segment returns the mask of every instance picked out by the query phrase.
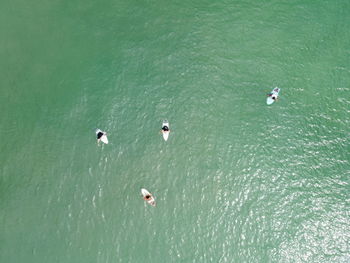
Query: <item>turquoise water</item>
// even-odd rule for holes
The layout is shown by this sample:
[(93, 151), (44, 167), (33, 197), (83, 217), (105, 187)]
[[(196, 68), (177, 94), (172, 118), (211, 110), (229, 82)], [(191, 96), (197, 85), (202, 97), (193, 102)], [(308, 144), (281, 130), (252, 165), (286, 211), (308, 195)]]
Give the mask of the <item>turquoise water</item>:
[[(0, 30), (1, 144), (1, 201), (0, 262), (197, 262), (350, 262), (349, 134), (350, 74), (350, 3), (346, 1), (191, 1), (88, 1), (15, 1), (2, 1), (0, 5)], [(140, 196), (140, 187), (148, 189), (156, 197), (157, 207), (148, 206)], [(271, 106), (266, 106), (266, 94), (276, 86), (281, 88), (280, 100)], [(94, 134), (97, 127), (107, 131), (110, 144), (98, 146)], [(159, 132), (163, 118), (170, 121), (171, 135), (165, 143)]]

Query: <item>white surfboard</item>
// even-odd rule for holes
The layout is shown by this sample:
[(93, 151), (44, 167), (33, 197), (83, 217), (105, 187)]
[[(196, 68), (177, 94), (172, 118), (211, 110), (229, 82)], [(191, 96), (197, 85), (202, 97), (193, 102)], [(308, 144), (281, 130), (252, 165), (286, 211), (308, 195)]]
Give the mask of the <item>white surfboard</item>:
[(277, 88), (277, 87), (273, 89), (267, 98), (266, 102), (268, 106), (269, 105), (270, 105), (274, 103), (277, 99), (279, 95), (280, 89), (281, 88)]
[[(167, 121), (163, 121), (162, 126), (162, 130), (161, 130), (163, 137), (164, 140), (167, 141), (170, 133), (170, 129), (169, 122)], [(168, 131), (164, 131), (163, 128), (164, 127), (166, 127), (164, 126), (168, 127)]]
[(100, 139), (103, 143), (108, 144), (108, 139), (106, 133), (99, 129), (96, 129), (96, 135), (97, 137), (100, 132), (104, 134), (99, 138), (96, 139)]
[(152, 194), (147, 190), (143, 188), (141, 189), (141, 193), (143, 197), (143, 198), (146, 202), (152, 206), (156, 206), (156, 203), (154, 198)]

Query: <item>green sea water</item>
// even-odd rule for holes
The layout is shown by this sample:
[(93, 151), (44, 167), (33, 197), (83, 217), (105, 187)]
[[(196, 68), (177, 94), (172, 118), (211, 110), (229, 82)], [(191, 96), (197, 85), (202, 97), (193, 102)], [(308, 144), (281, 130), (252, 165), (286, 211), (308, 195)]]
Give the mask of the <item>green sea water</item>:
[[(107, 263), (125, 262), (138, 263), (143, 261), (157, 263), (254, 262), (350, 262), (350, 125), (350, 2), (346, 0), (282, 1), (232, 1), (86, 0), (82, 1), (4, 0), (0, 2), (0, 135), (0, 263), (76, 262)], [(157, 207), (148, 206), (139, 195), (142, 186), (153, 193), (157, 202)], [(266, 94), (277, 86), (281, 89), (280, 100), (270, 106), (266, 106)], [(96, 145), (95, 128), (107, 131), (110, 144)], [(159, 132), (164, 118), (170, 121), (171, 134), (166, 143)]]

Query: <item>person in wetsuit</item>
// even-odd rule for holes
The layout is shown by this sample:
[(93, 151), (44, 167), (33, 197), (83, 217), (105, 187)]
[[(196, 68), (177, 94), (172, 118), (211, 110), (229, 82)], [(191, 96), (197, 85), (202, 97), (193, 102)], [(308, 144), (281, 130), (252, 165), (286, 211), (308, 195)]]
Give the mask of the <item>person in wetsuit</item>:
[(100, 131), (100, 132), (97, 133), (97, 139), (101, 139), (101, 138), (104, 134), (104, 133)]
[(106, 135), (106, 133), (101, 131), (100, 130), (97, 134), (97, 142), (101, 142), (100, 141), (103, 135)]
[(278, 99), (278, 96), (272, 93), (270, 93), (266, 96), (270, 97), (275, 101), (279, 100)]

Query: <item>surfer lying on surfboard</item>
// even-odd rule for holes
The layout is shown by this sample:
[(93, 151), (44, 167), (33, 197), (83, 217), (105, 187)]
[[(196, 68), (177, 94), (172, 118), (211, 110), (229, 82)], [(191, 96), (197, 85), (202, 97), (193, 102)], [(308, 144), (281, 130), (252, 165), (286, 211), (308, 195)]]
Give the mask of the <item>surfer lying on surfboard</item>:
[(102, 131), (98, 129), (96, 132), (97, 140), (98, 144), (101, 140), (105, 143), (109, 143), (108, 142), (106, 135), (107, 137), (107, 133)]
[(267, 105), (271, 105), (272, 104), (279, 99), (279, 96), (280, 88), (277, 87), (273, 89), (267, 96), (267, 97), (266, 101)]
[(154, 198), (151, 193), (146, 190), (147, 189), (142, 188), (141, 191), (141, 195), (142, 193), (143, 198), (146, 202), (152, 206), (156, 206), (156, 203)]
[(266, 96), (270, 97), (275, 101), (279, 100), (278, 99), (278, 96), (277, 95), (273, 93), (270, 93)]
[(167, 141), (170, 133), (170, 129), (169, 122), (167, 121), (163, 121), (161, 128), (161, 132), (165, 141)]
[(151, 200), (151, 195), (146, 195), (145, 197), (144, 195), (144, 200), (148, 201)]
[(163, 126), (161, 130), (163, 131), (161, 132), (169, 132), (169, 127), (167, 126)]

